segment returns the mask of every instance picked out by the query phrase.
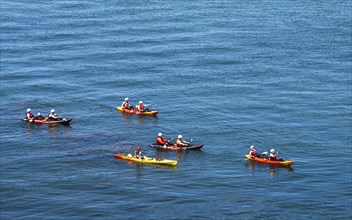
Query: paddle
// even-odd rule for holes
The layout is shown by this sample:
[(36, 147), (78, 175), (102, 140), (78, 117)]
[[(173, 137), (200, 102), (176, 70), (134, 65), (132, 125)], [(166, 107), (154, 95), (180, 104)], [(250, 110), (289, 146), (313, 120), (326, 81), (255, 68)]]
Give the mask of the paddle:
[(173, 144), (172, 141), (173, 143), (174, 138), (171, 138), (169, 142), (168, 140), (168, 143)]
[(277, 151), (277, 160), (280, 161), (284, 161), (284, 159), (280, 158), (279, 153), (279, 151)]
[(191, 138), (189, 142), (185, 141), (184, 141), (187, 145), (187, 147), (190, 146), (190, 142), (192, 142), (194, 140), (192, 139)]

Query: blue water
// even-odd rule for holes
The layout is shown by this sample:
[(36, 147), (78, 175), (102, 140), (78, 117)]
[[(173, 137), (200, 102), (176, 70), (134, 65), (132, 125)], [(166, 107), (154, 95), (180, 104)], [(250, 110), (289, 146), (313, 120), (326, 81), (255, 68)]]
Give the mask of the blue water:
[[(83, 1), (38, 1), (2, 0), (1, 5), (1, 138), (0, 219), (270, 219), (351, 219), (352, 195), (352, 17), (352, 1), (255, 0), (251, 1), (224, 0), (208, 1)], [(148, 147), (159, 131), (170, 140), (180, 134), (196, 143), (204, 144), (203, 150), (186, 152), (158, 152)], [(250, 163), (243, 158), (251, 145), (256, 145), (259, 151), (278, 149), (281, 157), (297, 161), (291, 168), (282, 168)], [(113, 153), (131, 153), (139, 144), (144, 154), (178, 160), (178, 166), (174, 168), (129, 163), (114, 158)], [(70, 126), (31, 125), (21, 121), (27, 108), (46, 114), (54, 107), (60, 115), (73, 118)], [(114, 109), (128, 96), (135, 104), (140, 100), (153, 104), (153, 108), (161, 111), (157, 117), (126, 116)]]

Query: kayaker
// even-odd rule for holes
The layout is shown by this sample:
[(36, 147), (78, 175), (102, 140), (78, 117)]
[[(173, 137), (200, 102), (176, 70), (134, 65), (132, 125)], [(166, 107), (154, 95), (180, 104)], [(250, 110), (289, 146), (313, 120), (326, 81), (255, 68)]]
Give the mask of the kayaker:
[(142, 158), (143, 160), (141, 149), (140, 145), (139, 147), (138, 145), (137, 150), (135, 150), (134, 155), (135, 157), (139, 159), (140, 158)]
[(278, 161), (282, 161), (284, 160), (278, 157), (280, 156), (278, 156), (276, 151), (274, 150), (276, 149), (271, 149), (270, 152), (269, 159), (271, 160)]
[(133, 105), (129, 102), (129, 98), (127, 97), (126, 96), (125, 101), (121, 104), (121, 108), (122, 107), (125, 109), (133, 110), (134, 109)]
[(55, 121), (59, 120), (59, 119), (58, 115), (57, 115), (55, 110), (53, 109), (52, 108), (47, 118), (48, 120)]
[(141, 112), (145, 112), (150, 111), (148, 108), (144, 108), (147, 106), (151, 106), (146, 104), (145, 106), (143, 103), (143, 101), (139, 101), (139, 105), (136, 106), (137, 110)]
[(168, 140), (162, 137), (162, 133), (158, 133), (158, 137), (156, 139), (156, 143), (158, 143), (160, 145), (165, 145), (165, 146), (170, 142)]
[(27, 111), (26, 115), (27, 119), (31, 121), (35, 119), (35, 117), (32, 112), (30, 108), (28, 108)]
[(178, 135), (178, 139), (177, 139), (176, 143), (178, 147), (185, 147), (189, 145), (189, 142), (185, 141), (182, 139), (182, 135)]
[(139, 105), (137, 105), (137, 106), (138, 111), (142, 111), (141, 112), (145, 111), (145, 107), (144, 106), (143, 101), (139, 101)]
[(252, 158), (255, 157), (259, 157), (259, 155), (254, 146), (252, 146), (254, 145), (250, 146), (250, 150), (249, 154)]

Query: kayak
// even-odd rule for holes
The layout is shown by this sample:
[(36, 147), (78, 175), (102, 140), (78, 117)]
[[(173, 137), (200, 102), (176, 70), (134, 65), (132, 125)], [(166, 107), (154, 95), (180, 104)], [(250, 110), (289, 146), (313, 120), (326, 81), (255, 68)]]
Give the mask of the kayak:
[(46, 120), (45, 118), (41, 119), (35, 119), (31, 121), (27, 118), (23, 118), (23, 120), (29, 122), (29, 123), (46, 124), (68, 124), (73, 120), (69, 118), (63, 118), (59, 120), (55, 121), (56, 120)]
[(203, 145), (201, 144), (191, 144), (185, 147), (180, 147), (175, 144), (173, 145), (167, 145), (167, 146), (156, 144), (158, 143), (153, 143), (155, 144), (148, 145), (151, 147), (160, 150), (158, 149), (163, 150), (180, 150), (178, 151), (187, 150), (197, 150), (203, 147)]
[(117, 110), (122, 112), (131, 114), (140, 115), (156, 115), (160, 112), (156, 110), (148, 111), (143, 111), (143, 112), (136, 110), (131, 109), (130, 111), (130, 109), (126, 109), (120, 106), (115, 108), (117, 109)]
[(174, 160), (160, 159), (156, 158), (152, 158), (144, 156), (143, 155), (143, 159), (137, 158), (133, 156), (130, 154), (126, 155), (118, 154), (114, 154), (114, 157), (119, 159), (131, 161), (139, 163), (152, 164), (163, 165), (176, 166), (178, 161)]
[(254, 157), (250, 157), (250, 155), (248, 154), (244, 156), (251, 161), (255, 161), (261, 163), (275, 165), (285, 166), (289, 166), (293, 164), (295, 161), (286, 160), (282, 161), (276, 161), (264, 158)]

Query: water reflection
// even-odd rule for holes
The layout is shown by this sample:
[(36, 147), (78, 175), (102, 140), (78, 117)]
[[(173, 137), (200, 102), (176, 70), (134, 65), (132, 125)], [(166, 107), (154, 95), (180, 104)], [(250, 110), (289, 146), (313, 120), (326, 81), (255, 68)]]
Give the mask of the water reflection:
[(132, 116), (133, 116), (133, 115), (125, 113), (121, 113), (123, 118), (124, 124), (129, 124)]
[[(170, 152), (173, 155), (174, 155), (174, 152), (176, 156), (176, 160), (180, 161), (182, 160), (186, 160), (188, 155), (189, 151), (185, 150), (187, 151), (172, 150), (168, 151), (166, 150), (158, 149), (156, 155), (157, 158), (163, 158), (167, 157), (167, 159), (171, 159), (174, 160), (174, 158), (170, 158), (174, 156), (166, 156), (166, 155), (170, 155)], [(193, 153), (198, 152), (203, 152), (201, 151), (194, 150), (192, 151)]]
[(152, 122), (157, 121), (158, 117), (155, 115), (156, 116), (148, 115), (139, 115), (137, 118), (138, 122), (140, 125), (147, 124), (150, 122)]
[(283, 166), (273, 165), (258, 163), (254, 161), (247, 160), (245, 164), (246, 167), (249, 168), (250, 171), (253, 177), (256, 171), (259, 171), (263, 169), (268, 169), (270, 177), (278, 176), (280, 172), (280, 170), (284, 170), (288, 172), (294, 172), (294, 169), (290, 166)]
[(121, 112), (121, 114), (123, 118), (124, 124), (130, 124), (132, 119), (136, 118), (136, 119), (140, 125), (147, 124), (150, 122), (154, 122), (158, 120), (158, 119), (157, 115), (135, 115), (127, 113)]
[(61, 127), (65, 130), (67, 130), (71, 129), (71, 127), (68, 123), (68, 125), (62, 124), (40, 124), (30, 123), (26, 123), (26, 127), (25, 127), (28, 134), (32, 135), (37, 131), (40, 129), (45, 129), (46, 126), (48, 130), (48, 131), (51, 136), (55, 136), (58, 128)]
[(177, 170), (177, 166), (172, 166), (156, 164), (146, 164), (133, 162), (133, 161), (122, 160), (120, 161), (126, 163), (130, 166), (134, 166), (135, 170), (136, 180), (139, 182), (141, 179), (143, 172), (144, 166), (151, 166), (158, 169), (162, 169)]

